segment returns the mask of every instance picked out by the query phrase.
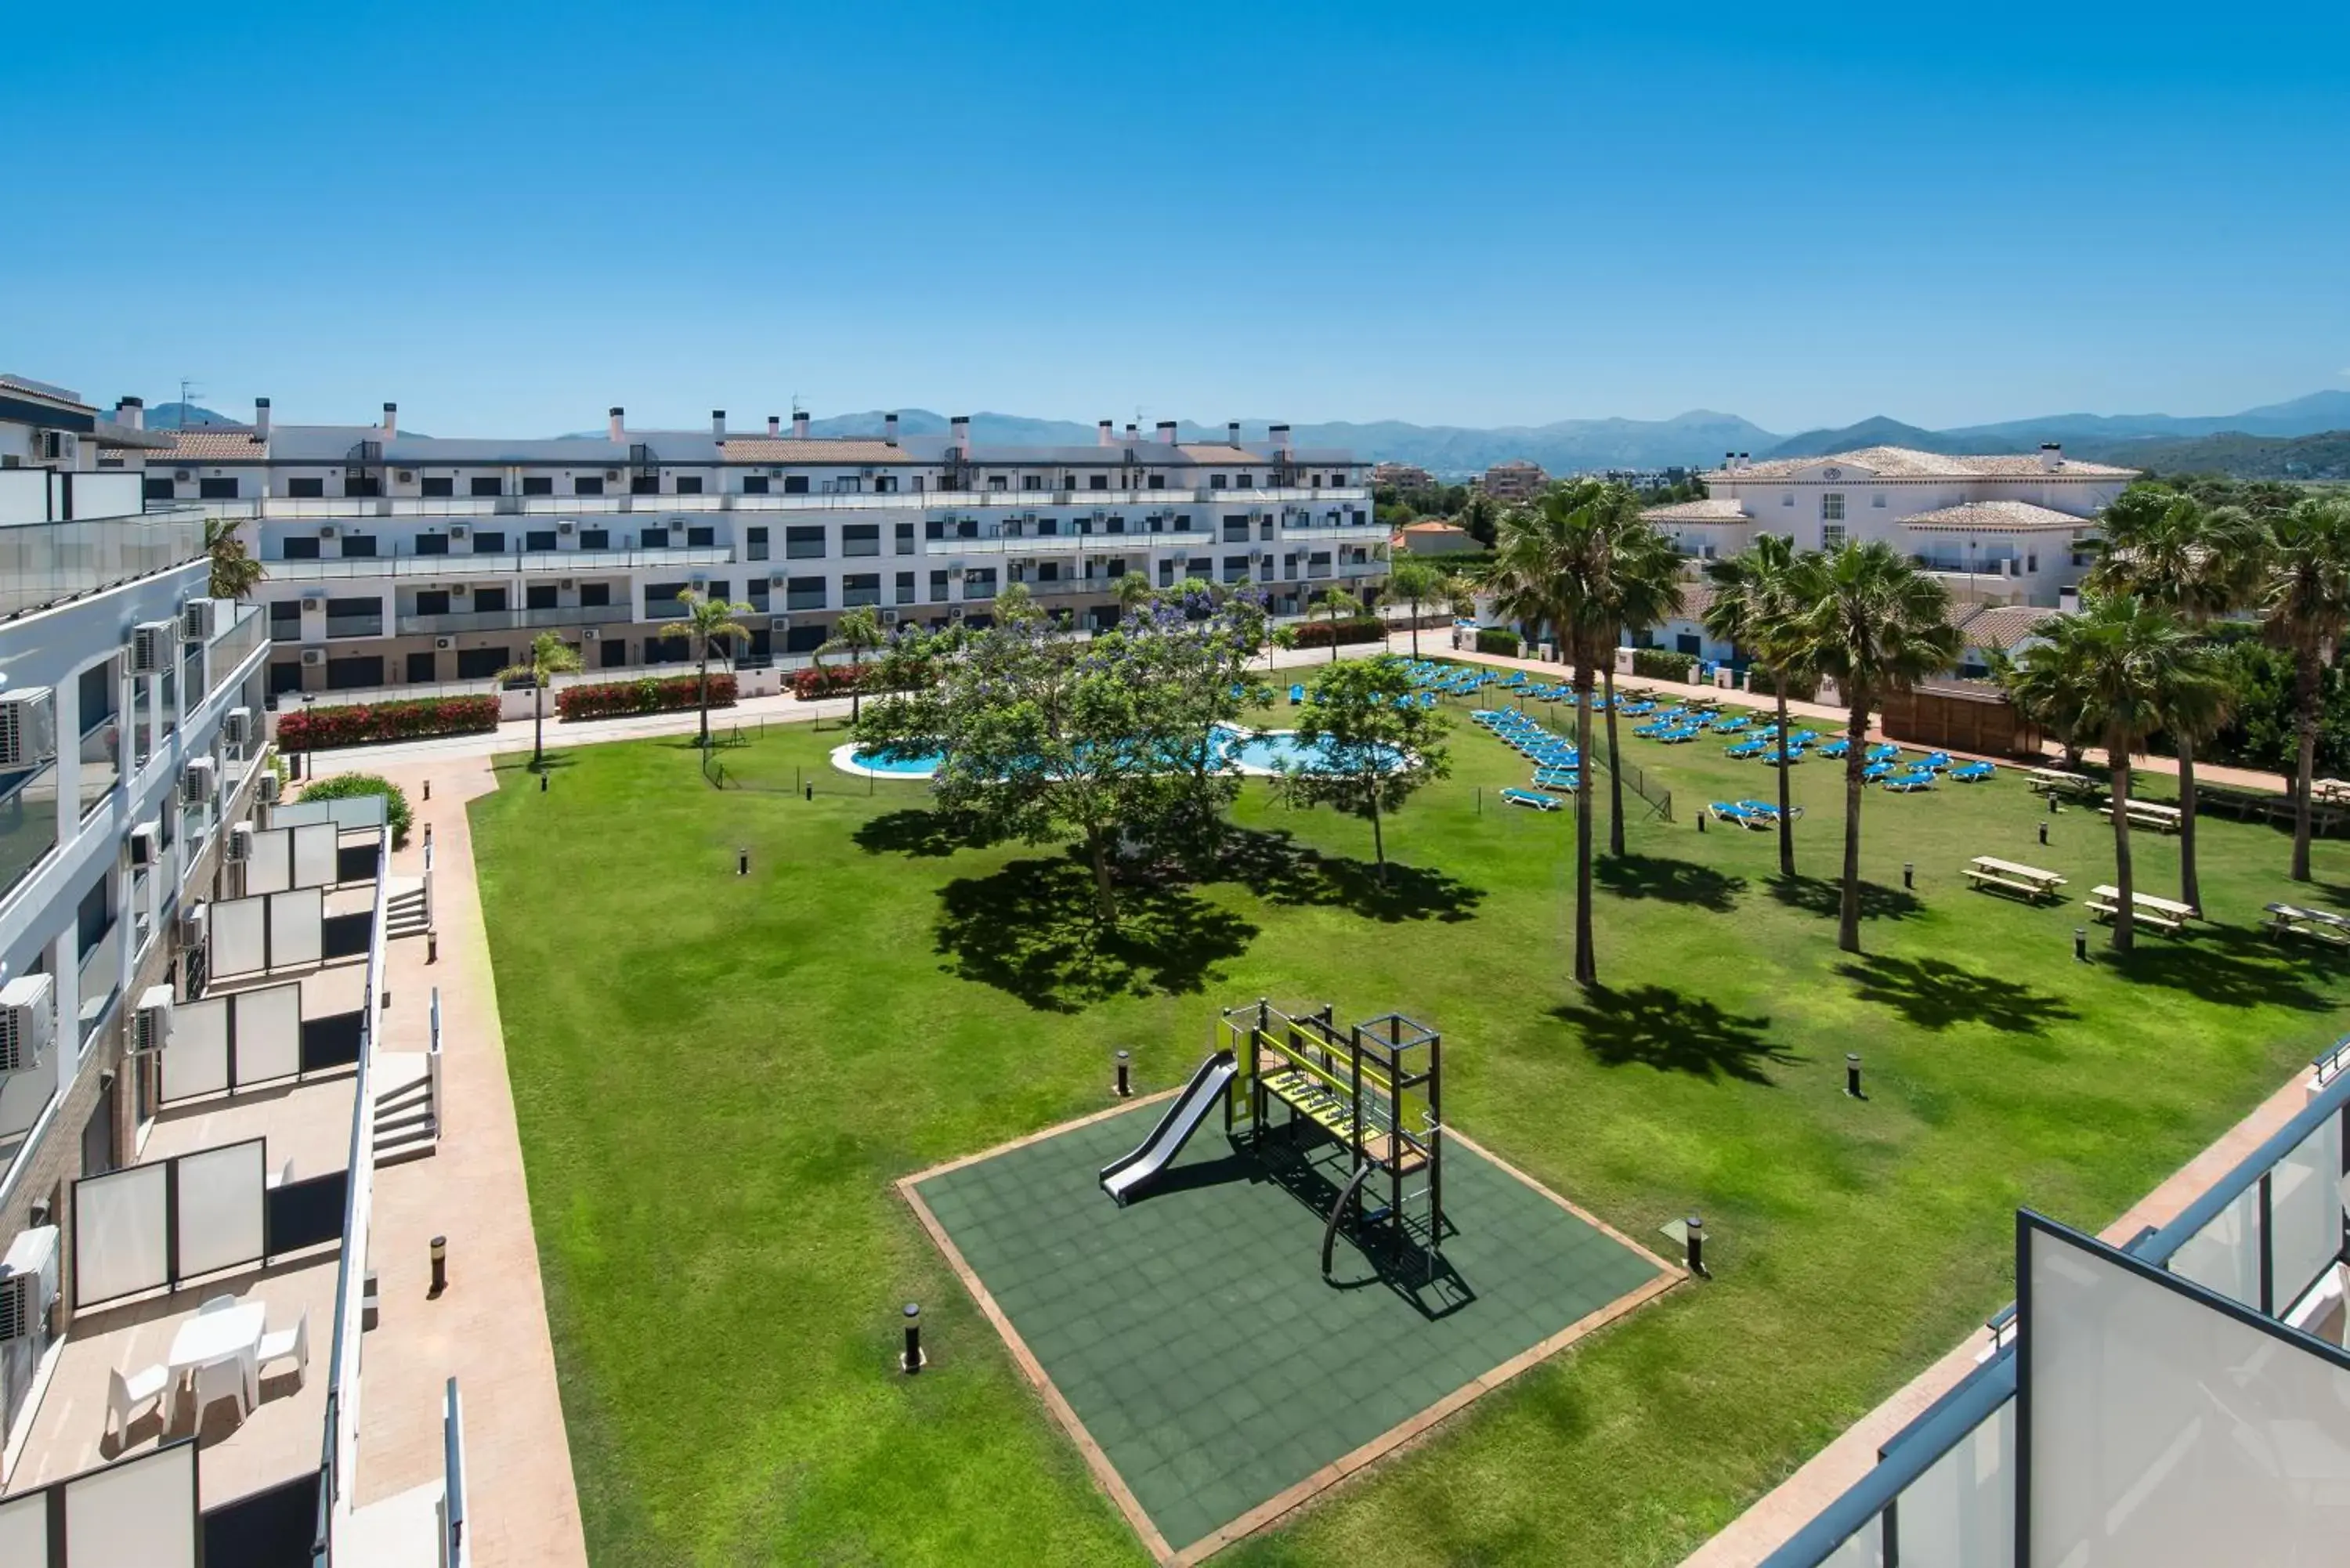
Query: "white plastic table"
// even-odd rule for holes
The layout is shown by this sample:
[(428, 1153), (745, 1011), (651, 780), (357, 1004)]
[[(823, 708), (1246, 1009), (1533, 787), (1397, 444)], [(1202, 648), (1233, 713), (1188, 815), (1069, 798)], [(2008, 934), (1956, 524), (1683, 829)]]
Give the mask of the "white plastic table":
[(257, 1303), (192, 1315), (184, 1321), (173, 1336), (167, 1361), (174, 1405), (182, 1378), (195, 1368), (239, 1353), (246, 1356), (248, 1376), (255, 1369), (249, 1366), (265, 1327), (266, 1307)]

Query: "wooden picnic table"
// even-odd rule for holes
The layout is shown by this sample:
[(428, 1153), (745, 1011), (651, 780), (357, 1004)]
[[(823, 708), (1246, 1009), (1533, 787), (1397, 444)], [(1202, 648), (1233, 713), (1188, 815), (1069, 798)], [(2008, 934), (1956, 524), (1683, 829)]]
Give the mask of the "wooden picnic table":
[(2314, 779), (2311, 786), (2313, 798), (2317, 801), (2338, 804), (2350, 799), (2350, 781), (2334, 778)]
[[(2200, 911), (2189, 905), (2143, 893), (2133, 893), (2134, 919), (2173, 933), (2183, 929), (2188, 921), (2201, 919)], [(2086, 905), (2093, 912), (2109, 919), (2118, 913), (2119, 888), (2101, 884), (2094, 888)]]
[(2029, 787), (2038, 793), (2060, 793), (2078, 795), (2102, 792), (2104, 786), (2090, 777), (2059, 769), (2035, 768), (2028, 772)]
[(1978, 888), (1995, 887), (2024, 894), (2027, 898), (2054, 897), (2066, 880), (2063, 876), (2044, 869), (1989, 856), (1974, 857), (1964, 875)]
[[(2133, 799), (2127, 803), (2126, 813), (2133, 824), (2151, 827), (2162, 832), (2176, 832), (2180, 830), (2185, 816), (2181, 808)], [(2102, 814), (2111, 816), (2114, 807), (2110, 803), (2098, 808)]]
[(2297, 935), (2337, 946), (2350, 947), (2350, 919), (2332, 912), (2307, 909), (2282, 903), (2270, 903), (2266, 908), (2268, 918), (2265, 924), (2272, 940), (2287, 935)]

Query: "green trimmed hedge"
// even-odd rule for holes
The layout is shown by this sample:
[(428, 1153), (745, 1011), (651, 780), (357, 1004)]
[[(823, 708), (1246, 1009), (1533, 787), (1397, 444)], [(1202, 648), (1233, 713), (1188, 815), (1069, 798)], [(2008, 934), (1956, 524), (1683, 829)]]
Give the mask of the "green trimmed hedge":
[(1482, 628), (1477, 630), (1475, 641), (1476, 650), (1482, 653), (1515, 658), (1522, 652), (1523, 641), (1516, 632), (1503, 628)]
[(412, 821), (411, 810), (402, 790), (379, 775), (348, 773), (311, 784), (301, 793), (301, 801), (344, 799), (375, 795), (385, 796), (385, 818), (392, 832), (393, 847), (405, 846)]
[[(697, 709), (700, 704), (700, 683), (694, 675), (662, 679), (648, 677), (634, 680), (572, 686), (559, 692), (556, 704), (560, 719), (573, 721)], [(736, 680), (732, 674), (713, 673), (708, 679), (709, 707), (715, 709), (733, 706), (737, 697)]]
[(1638, 677), (1689, 682), (1699, 661), (1697, 656), (1672, 650), (1654, 649), (1635, 649), (1632, 672)]
[[(1771, 670), (1764, 665), (1758, 663), (1749, 667), (1746, 676), (1746, 689), (1752, 693), (1763, 695), (1776, 695), (1777, 685)], [(1794, 700), (1811, 701), (1816, 696), (1818, 686), (1816, 678), (1799, 675), (1787, 681), (1786, 695)]]
[(411, 739), (494, 732), (499, 722), (500, 704), (496, 696), (469, 696), (314, 707), (295, 706), (281, 709), (276, 741), (281, 751), (307, 751)]
[(1388, 636), (1386, 625), (1376, 617), (1365, 617), (1333, 622), (1326, 620), (1310, 620), (1294, 627), (1296, 647), (1317, 648), (1381, 641)]

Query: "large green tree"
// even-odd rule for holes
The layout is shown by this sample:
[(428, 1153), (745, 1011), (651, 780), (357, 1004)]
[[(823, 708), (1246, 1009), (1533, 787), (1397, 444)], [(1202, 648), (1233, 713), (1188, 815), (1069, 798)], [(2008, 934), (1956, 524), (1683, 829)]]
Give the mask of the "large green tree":
[(2350, 618), (2350, 505), (2334, 499), (2311, 497), (2269, 520), (2270, 550), (2258, 599), (2270, 638), (2293, 656), (2297, 742), (2293, 790), (2295, 818), (2290, 877), (2295, 881), (2310, 881), (2311, 799), (2324, 669), (2334, 658)]
[(1804, 556), (1791, 587), (1797, 608), (1786, 624), (1804, 665), (1838, 683), (1848, 713), (1844, 848), (1838, 942), (1844, 951), (1858, 952), (1861, 816), (1866, 745), (1872, 711), (1886, 694), (1899, 691), (1956, 663), (1962, 639), (1947, 619), (1949, 598), (1945, 588), (1881, 541), (1853, 541), (1832, 552)]
[(578, 651), (562, 640), (558, 634), (551, 630), (540, 632), (533, 641), (530, 659), (499, 670), (496, 678), (501, 683), (529, 680), (534, 694), (534, 750), (530, 766), (535, 772), (544, 766), (543, 727), (545, 692), (556, 674), (579, 671), (583, 666)]
[(1787, 764), (1788, 688), (1801, 674), (1802, 641), (1792, 624), (1799, 606), (1794, 596), (1797, 557), (1791, 539), (1768, 532), (1759, 535), (1744, 552), (1709, 562), (1706, 570), (1715, 590), (1703, 619), (1710, 635), (1744, 650), (1768, 672), (1773, 688), (1778, 751), (1778, 842), (1781, 877), (1792, 879), (1795, 876), (1790, 770)]
[(1312, 760), (1294, 764), (1282, 774), (1278, 785), (1294, 805), (1328, 803), (1367, 818), (1371, 824), (1378, 879), (1387, 882), (1383, 822), (1423, 785), (1450, 774), (1449, 753), (1442, 742), (1448, 727), (1443, 715), (1415, 701), (1411, 680), (1399, 659), (1382, 654), (1324, 667), (1313, 676), (1311, 702), (1301, 711), (1295, 738)]
[[(2235, 506), (2205, 507), (2192, 497), (2140, 485), (2124, 492), (2100, 517), (2100, 551), (2086, 582), (2091, 590), (2104, 595), (2129, 594), (2169, 610), (2199, 637), (2210, 622), (2248, 604), (2259, 585), (2266, 535), (2250, 514)], [(2180, 902), (2200, 908), (2197, 845), (2196, 744), (2207, 736), (2189, 725), (2175, 724), (2168, 730), (2178, 763), (2180, 828)]]

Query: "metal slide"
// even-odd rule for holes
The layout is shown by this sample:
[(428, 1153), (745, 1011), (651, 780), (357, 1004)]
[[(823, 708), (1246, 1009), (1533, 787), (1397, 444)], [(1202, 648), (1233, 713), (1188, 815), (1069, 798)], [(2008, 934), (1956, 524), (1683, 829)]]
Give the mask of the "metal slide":
[(1204, 1061), (1146, 1139), (1137, 1148), (1101, 1169), (1100, 1186), (1122, 1207), (1135, 1190), (1158, 1176), (1183, 1147), (1207, 1113), (1225, 1091), (1237, 1071), (1236, 1058), (1231, 1051), (1220, 1051)]

